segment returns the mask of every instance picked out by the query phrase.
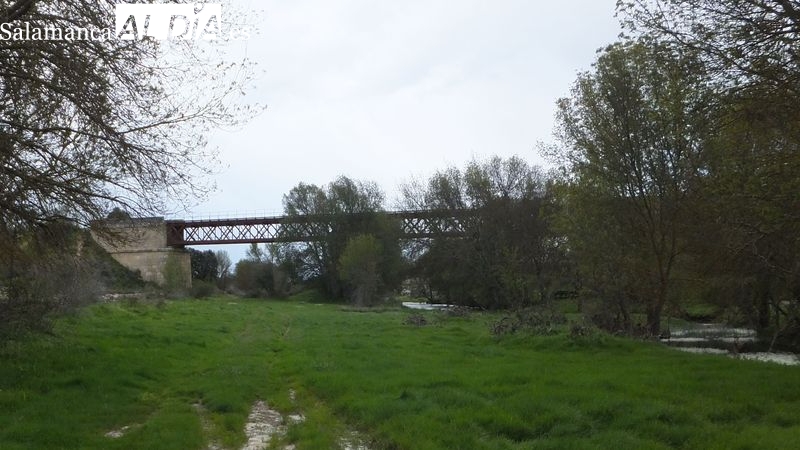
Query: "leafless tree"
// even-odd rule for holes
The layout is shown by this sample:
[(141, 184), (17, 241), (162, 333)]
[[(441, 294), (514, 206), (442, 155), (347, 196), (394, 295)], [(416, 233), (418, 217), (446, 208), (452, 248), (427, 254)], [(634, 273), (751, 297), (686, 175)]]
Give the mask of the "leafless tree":
[(252, 67), (247, 61), (225, 62), (221, 45), (207, 42), (103, 39), (63, 40), (28, 40), (11, 34), (14, 29), (84, 29), (92, 31), (114, 30), (114, 7), (119, 0), (0, 0), (0, 23), (7, 32), (0, 41), (0, 184), (0, 232), (64, 219), (81, 224), (102, 217), (115, 205), (135, 214), (163, 210), (166, 204), (201, 194), (207, 186), (203, 181), (216, 154), (207, 148), (206, 133), (212, 127), (234, 124), (252, 115), (258, 107), (238, 104)]
[[(211, 128), (236, 124), (254, 114), (259, 107), (239, 103), (253, 68), (247, 61), (229, 62), (224, 56), (224, 42), (127, 40), (115, 38), (115, 7), (121, 0), (0, 0), (0, 287), (5, 305), (34, 321), (40, 320), (46, 309), (31, 309), (31, 305), (58, 303), (64, 284), (51, 282), (42, 267), (67, 267), (68, 258), (79, 259), (79, 253), (49, 251), (67, 247), (67, 238), (46, 244), (41, 252), (32, 245), (46, 235), (72, 237), (72, 233), (53, 234), (47, 230), (71, 229), (105, 217), (115, 206), (135, 215), (163, 212), (167, 205), (178, 205), (207, 191), (207, 181), (216, 153), (207, 147), (206, 135)], [(220, 36), (231, 36), (232, 23), (221, 22)]]

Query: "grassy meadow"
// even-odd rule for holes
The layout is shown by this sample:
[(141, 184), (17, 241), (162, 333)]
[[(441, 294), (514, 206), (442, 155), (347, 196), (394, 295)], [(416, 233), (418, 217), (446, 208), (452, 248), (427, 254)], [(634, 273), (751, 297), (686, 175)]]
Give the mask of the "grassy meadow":
[[(300, 449), (336, 449), (342, 436), (355, 430), (372, 449), (709, 448), (796, 448), (800, 433), (800, 368), (678, 352), (656, 344), (631, 341), (598, 334), (583, 337), (514, 335), (496, 338), (488, 330), (497, 317), (486, 313), (457, 318), (426, 312), (427, 326), (405, 325), (409, 312), (391, 308), (372, 311), (316, 303), (312, 296), (281, 301), (227, 299), (170, 301), (165, 304), (108, 304), (93, 306), (58, 322), (53, 333), (0, 343), (0, 449), (206, 449), (211, 442), (222, 448), (240, 448), (245, 442), (244, 425), (254, 400), (262, 399), (285, 414), (302, 413), (307, 420), (292, 426), (274, 449), (293, 442)], [(106, 437), (107, 432), (128, 427), (121, 438)]]

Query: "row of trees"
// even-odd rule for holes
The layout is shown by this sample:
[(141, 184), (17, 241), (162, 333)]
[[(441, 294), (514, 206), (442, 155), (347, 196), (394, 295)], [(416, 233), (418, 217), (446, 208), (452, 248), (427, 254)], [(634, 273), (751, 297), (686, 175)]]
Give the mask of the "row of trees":
[(445, 233), (428, 239), (400, 240), (400, 223), (384, 213), (384, 194), (375, 185), (342, 177), (323, 187), (301, 183), (284, 196), (285, 214), (291, 218), (311, 217), (311, 221), (300, 223), (293, 232), (318, 238), (301, 243), (272, 244), (263, 248), (253, 245), (245, 258), (236, 265), (234, 284), (242, 292), (281, 295), (297, 286), (312, 285), (334, 298), (348, 298), (358, 306), (378, 303), (386, 292), (397, 290), (403, 280), (408, 287), (432, 299), (491, 309), (522, 307), (551, 298), (554, 291), (569, 285), (564, 239), (553, 233), (546, 211), (550, 203), (546, 178), (539, 169), (516, 157), (505, 160), (496, 157), (484, 162), (473, 161), (463, 170), (454, 167), (435, 174), (428, 180), (403, 185), (402, 208), (410, 210), (432, 210), (458, 221), (463, 234), (451, 237)]

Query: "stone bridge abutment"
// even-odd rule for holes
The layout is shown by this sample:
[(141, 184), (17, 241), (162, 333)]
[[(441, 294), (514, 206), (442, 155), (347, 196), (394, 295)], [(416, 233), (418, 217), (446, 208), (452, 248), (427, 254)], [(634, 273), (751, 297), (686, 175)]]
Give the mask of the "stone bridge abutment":
[(184, 249), (170, 247), (167, 243), (167, 224), (163, 217), (152, 217), (110, 221), (105, 221), (92, 227), (92, 236), (114, 259), (127, 268), (135, 272), (139, 272), (143, 280), (163, 286), (170, 284), (174, 287), (191, 287), (191, 262), (189, 252)]

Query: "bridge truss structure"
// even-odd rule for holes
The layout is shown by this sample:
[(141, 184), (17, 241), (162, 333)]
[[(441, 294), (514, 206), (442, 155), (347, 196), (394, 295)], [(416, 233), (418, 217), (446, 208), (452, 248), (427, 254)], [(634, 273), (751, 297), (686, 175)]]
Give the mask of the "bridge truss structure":
[(356, 224), (375, 219), (378, 214), (398, 222), (400, 229), (400, 237), (406, 239), (419, 239), (439, 237), (456, 237), (464, 235), (466, 222), (476, 214), (473, 210), (426, 210), (422, 211), (398, 211), (379, 213), (361, 213), (334, 215), (303, 215), (248, 218), (194, 220), (165, 220), (167, 231), (167, 246), (181, 248), (188, 245), (203, 245), (251, 243), (306, 242), (323, 240), (343, 224)]

